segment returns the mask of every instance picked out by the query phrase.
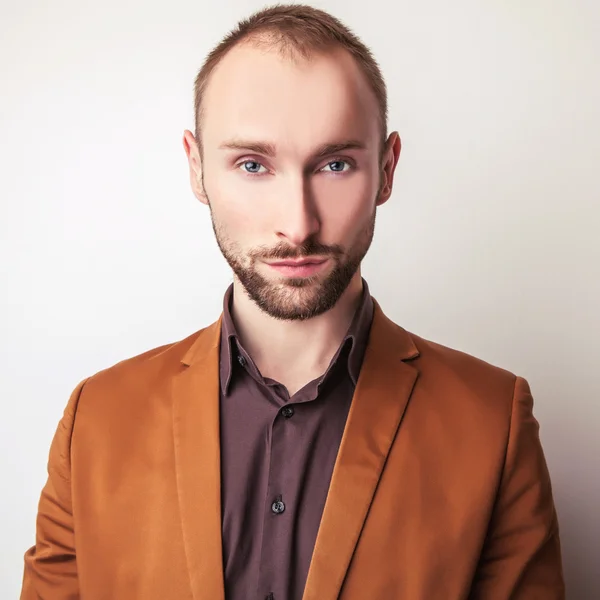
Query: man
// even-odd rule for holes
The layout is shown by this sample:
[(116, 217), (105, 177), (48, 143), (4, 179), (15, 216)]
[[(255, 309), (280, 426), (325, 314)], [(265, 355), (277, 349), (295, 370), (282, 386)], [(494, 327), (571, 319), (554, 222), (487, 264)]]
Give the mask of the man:
[(373, 237), (376, 209), (389, 199), (401, 145), (396, 131), (387, 136), (385, 84), (369, 50), (334, 17), (307, 6), (282, 6), (264, 10), (243, 22), (210, 54), (196, 80), (196, 131), (183, 134), (192, 188), (198, 199), (209, 207), (217, 241), (234, 274), (219, 320), (184, 340), (126, 360), (81, 382), (70, 399), (50, 450), (48, 480), (40, 499), (36, 545), (26, 553), (22, 600), (109, 599), (347, 600), (564, 599), (557, 518), (526, 380), (465, 354), (422, 339), (390, 321), (370, 294), (359, 268)]

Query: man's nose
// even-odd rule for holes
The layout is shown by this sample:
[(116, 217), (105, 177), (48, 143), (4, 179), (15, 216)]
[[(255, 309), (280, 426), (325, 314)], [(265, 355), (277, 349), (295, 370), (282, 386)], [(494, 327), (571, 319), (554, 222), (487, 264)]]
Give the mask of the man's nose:
[(306, 178), (296, 177), (287, 179), (280, 189), (280, 199), (277, 220), (275, 224), (277, 236), (281, 239), (285, 239), (290, 245), (299, 246), (319, 231), (321, 225), (314, 196), (310, 189), (310, 185)]

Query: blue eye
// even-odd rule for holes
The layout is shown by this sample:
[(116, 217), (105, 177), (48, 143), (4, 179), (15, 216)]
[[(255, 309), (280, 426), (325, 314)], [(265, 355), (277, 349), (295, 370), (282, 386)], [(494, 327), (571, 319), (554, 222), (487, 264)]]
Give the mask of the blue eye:
[(346, 161), (340, 160), (330, 161), (324, 168), (329, 167), (331, 172), (333, 172), (340, 173), (344, 171), (344, 166), (346, 166), (350, 167), (349, 163)]
[[(253, 160), (246, 160), (240, 163), (239, 163), (237, 168), (242, 168), (246, 174), (256, 175), (265, 173), (269, 171), (260, 162)], [(327, 171), (335, 173), (342, 173), (350, 170), (354, 167), (348, 160), (332, 160), (320, 170), (323, 171)]]
[(239, 165), (244, 168), (245, 172), (252, 174), (259, 174), (261, 167), (264, 169), (263, 165), (256, 161), (248, 160)]

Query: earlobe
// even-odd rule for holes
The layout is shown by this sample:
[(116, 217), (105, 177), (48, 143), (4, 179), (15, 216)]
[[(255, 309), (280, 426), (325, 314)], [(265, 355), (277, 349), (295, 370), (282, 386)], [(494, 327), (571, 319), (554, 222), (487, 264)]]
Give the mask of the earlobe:
[(190, 181), (193, 192), (197, 199), (204, 204), (208, 205), (208, 199), (205, 192), (202, 180), (202, 174), (201, 169), (195, 169), (190, 166)]
[(376, 202), (376, 206), (380, 206), (384, 204), (389, 198), (391, 194), (391, 191), (390, 186), (386, 185), (382, 186), (378, 198)]

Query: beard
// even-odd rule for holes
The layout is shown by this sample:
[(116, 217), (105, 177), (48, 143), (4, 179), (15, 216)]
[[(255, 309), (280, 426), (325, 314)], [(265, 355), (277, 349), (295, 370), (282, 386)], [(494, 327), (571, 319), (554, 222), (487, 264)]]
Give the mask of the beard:
[[(229, 238), (224, 227), (215, 218), (211, 207), (211, 221), (218, 245), (225, 259), (239, 280), (248, 295), (262, 311), (279, 320), (297, 321), (310, 319), (328, 311), (336, 304), (350, 283), (371, 245), (374, 234), (376, 214), (375, 208), (364, 228), (352, 245), (347, 248), (337, 245), (323, 245), (311, 236), (302, 245), (293, 247), (283, 242), (272, 248), (261, 246), (244, 253), (237, 243)], [(272, 260), (297, 259), (316, 255), (327, 257), (334, 263), (330, 273), (324, 277), (318, 274), (313, 276), (299, 278), (287, 277), (269, 281), (258, 272), (257, 261)]]

